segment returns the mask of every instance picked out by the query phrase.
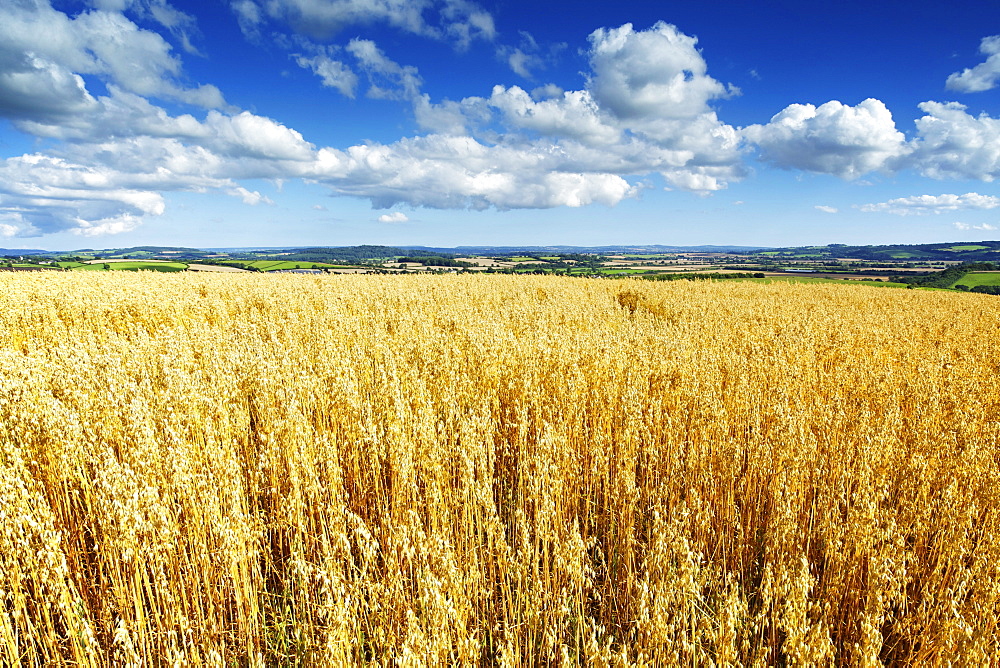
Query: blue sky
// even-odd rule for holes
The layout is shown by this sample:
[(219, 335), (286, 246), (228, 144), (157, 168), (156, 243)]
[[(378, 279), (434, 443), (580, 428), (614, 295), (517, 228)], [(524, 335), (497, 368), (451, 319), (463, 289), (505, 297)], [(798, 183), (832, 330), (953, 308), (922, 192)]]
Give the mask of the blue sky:
[(999, 238), (1000, 195), (1000, 6), (995, 3), (797, 2), (634, 3), (408, 0), (1, 0), (0, 5), (0, 247), (61, 249), (155, 244), (194, 246), (308, 245), (732, 244), (769, 245), (916, 243)]

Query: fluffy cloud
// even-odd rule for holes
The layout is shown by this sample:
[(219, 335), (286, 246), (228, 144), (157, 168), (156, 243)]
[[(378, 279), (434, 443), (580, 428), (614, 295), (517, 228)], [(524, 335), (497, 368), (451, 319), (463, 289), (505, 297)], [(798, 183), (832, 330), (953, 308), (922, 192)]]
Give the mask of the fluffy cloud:
[(953, 225), (956, 229), (964, 231), (976, 230), (985, 231), (994, 231), (998, 229), (996, 226), (988, 224), (974, 225), (958, 222), (953, 223)]
[(962, 71), (951, 74), (946, 81), (946, 87), (950, 90), (967, 93), (980, 92), (994, 88), (1000, 80), (1000, 34), (981, 39), (980, 52), (987, 57), (985, 61), (972, 68), (967, 68)]
[(439, 103), (432, 103), (428, 94), (421, 94), (413, 102), (413, 109), (416, 122), (422, 129), (433, 133), (464, 136), (470, 133), (469, 128), (487, 125), (491, 120), (491, 114), (485, 99), (477, 97), (468, 97), (458, 102), (450, 100), (444, 100)]
[(30, 120), (55, 123), (73, 118), (94, 110), (96, 102), (87, 90), (82, 77), (56, 64), (27, 53), (19, 58), (12, 58), (0, 45), (0, 57), (3, 61), (0, 72), (0, 115), (15, 120)]
[(0, 165), (0, 217), (21, 236), (68, 231), (86, 235), (113, 234), (133, 229), (147, 216), (160, 215), (166, 207), (161, 192), (219, 190), (251, 204), (272, 203), (267, 197), (233, 183), (236, 178), (281, 178), (296, 173), (294, 165), (311, 164), (316, 151), (300, 134), (270, 119), (245, 112), (233, 115), (210, 111), (202, 121), (188, 115), (175, 117), (141, 97), (110, 87), (110, 95), (95, 99), (92, 112), (61, 126), (23, 121), (19, 125), (32, 128), (41, 135), (69, 140), (52, 150), (54, 155), (33, 154), (8, 159)]
[(499, 50), (499, 54), (508, 64), (512, 71), (524, 78), (531, 79), (533, 75), (531, 70), (536, 69), (542, 66), (543, 62), (537, 54), (531, 53), (527, 53), (519, 47), (507, 47)]
[(723, 84), (707, 75), (707, 65), (696, 47), (696, 38), (683, 34), (671, 25), (659, 22), (647, 31), (635, 31), (630, 23), (615, 29), (600, 29), (590, 35), (590, 61), (593, 72), (588, 81), (588, 90), (599, 108), (620, 127), (651, 146), (658, 160), (670, 155), (660, 173), (672, 187), (705, 192), (724, 188), (729, 180), (739, 179), (743, 174), (740, 136), (734, 128), (721, 122), (709, 105), (711, 101), (739, 94), (738, 89)]
[[(912, 167), (929, 176), (991, 179), (997, 171), (1000, 132), (996, 118), (969, 116), (961, 105), (925, 102), (917, 139), (907, 144), (882, 102), (869, 99), (854, 107), (838, 103), (789, 106), (766, 123), (739, 131), (720, 120), (711, 103), (738, 92), (709, 76), (695, 39), (662, 22), (638, 32), (630, 24), (590, 34), (590, 74), (584, 89), (567, 91), (550, 84), (528, 92), (517, 86), (494, 86), (488, 97), (432, 101), (416, 68), (392, 61), (372, 40), (353, 39), (343, 48), (315, 46), (301, 39), (295, 61), (347, 96), (356, 94), (359, 73), (368, 80), (366, 96), (407, 102), (426, 135), (341, 148), (315, 146), (294, 129), (251, 112), (209, 110), (201, 116), (169, 113), (148, 98), (193, 99), (209, 88), (185, 90), (175, 83), (182, 68), (162, 38), (109, 11), (88, 11), (72, 19), (42, 2), (34, 4), (34, 19), (26, 9), (2, 10), (24, 25), (46, 18), (62, 38), (43, 50), (28, 53), (35, 42), (21, 36), (0, 44), (0, 90), (19, 93), (0, 96), (0, 110), (25, 132), (61, 141), (49, 154), (10, 158), (0, 168), (0, 217), (6, 233), (36, 234), (67, 230), (90, 235), (128, 230), (164, 210), (164, 191), (219, 191), (251, 205), (272, 203), (266, 196), (238, 184), (240, 180), (301, 178), (327, 187), (333, 194), (367, 198), (377, 207), (404, 205), (446, 208), (499, 209), (615, 204), (642, 191), (634, 180), (658, 172), (672, 188), (708, 194), (743, 176), (743, 140), (756, 141), (765, 160), (787, 167), (854, 178), (870, 170)], [(894, 200), (864, 210), (984, 208), (991, 198), (973, 194)], [(441, 36), (449, 22), (471, 16), (472, 4), (438, 4)], [(93, 0), (105, 9), (168, 7), (163, 0)], [(281, 2), (262, 6), (246, 0), (238, 11), (248, 22), (259, 22)], [(91, 96), (80, 74), (97, 74), (107, 79), (107, 95)], [(425, 5), (414, 4), (412, 31), (426, 30)], [(139, 53), (144, 62), (127, 72), (124, 53)], [(325, 11), (316, 4), (287, 1), (284, 6), (309, 11)], [(404, 213), (382, 215), (383, 222), (403, 222)], [(361, 7), (345, 2), (326, 8), (338, 11)], [(116, 36), (129, 46), (96, 44)]]
[[(659, 172), (671, 187), (701, 192), (721, 189), (743, 174), (739, 132), (720, 121), (708, 103), (735, 92), (706, 75), (707, 67), (692, 38), (661, 22), (648, 31), (635, 31), (631, 25), (592, 33), (589, 57), (594, 68), (585, 90), (565, 91), (551, 84), (530, 94), (518, 86), (495, 86), (489, 96), (434, 102), (421, 89), (423, 82), (417, 69), (394, 62), (372, 40), (354, 39), (345, 48), (369, 81), (368, 97), (410, 101), (417, 124), (433, 135), (366, 149), (371, 156), (386, 151), (386, 160), (401, 160), (406, 176), (422, 175), (426, 165), (440, 164), (439, 188), (455, 187), (456, 191), (433, 194), (424, 185), (414, 187), (412, 196), (405, 195), (406, 189), (383, 186), (373, 179), (366, 187), (379, 191), (371, 199), (379, 203), (402, 201), (431, 206), (513, 207), (552, 206), (593, 201), (614, 202), (637, 192), (624, 177)], [(421, 156), (414, 167), (412, 148), (433, 145), (450, 149), (430, 161)], [(517, 172), (509, 174), (503, 164), (478, 163), (479, 152), (510, 162)], [(580, 183), (592, 183), (597, 189), (592, 197), (576, 191)], [(358, 184), (334, 186), (361, 195)], [(470, 143), (479, 149), (467, 153), (453, 149)], [(642, 68), (634, 77), (628, 74), (631, 67)], [(508, 187), (524, 182), (524, 189)], [(449, 145), (448, 137), (462, 140)]]
[[(20, 234), (42, 234), (68, 230), (93, 235), (131, 229), (145, 216), (158, 215), (165, 209), (161, 192), (219, 190), (251, 204), (271, 202), (266, 197), (237, 185), (233, 179), (282, 178), (300, 177), (324, 185), (337, 194), (369, 198), (379, 208), (401, 203), (443, 208), (501, 208), (581, 206), (596, 202), (612, 205), (639, 192), (618, 174), (594, 171), (588, 157), (555, 147), (547, 141), (506, 146), (483, 144), (470, 137), (437, 135), (401, 140), (390, 145), (366, 144), (342, 150), (327, 148), (317, 150), (296, 132), (272, 120), (245, 112), (233, 116), (211, 111), (201, 122), (191, 117), (174, 117), (129, 94), (120, 93), (116, 98), (99, 98), (101, 112), (91, 117), (95, 127), (74, 129), (78, 139), (62, 147), (63, 158), (37, 155), (9, 159), (0, 174), (0, 212), (17, 219), (4, 223), (18, 228)], [(120, 118), (149, 113), (148, 128), (157, 133), (135, 134), (141, 123), (134, 124), (132, 133), (98, 139), (101, 131)]]
[(372, 98), (412, 100), (417, 98), (423, 82), (414, 66), (403, 66), (387, 57), (374, 41), (354, 38), (345, 49), (354, 56), (369, 79), (370, 85), (367, 95)]
[(399, 223), (408, 222), (410, 218), (405, 214), (399, 211), (381, 215), (376, 219), (382, 223)]
[(983, 114), (975, 118), (965, 111), (965, 106), (954, 102), (944, 103), (930, 101), (919, 104), (920, 109), (927, 114), (915, 121), (919, 136), (911, 162), (924, 175), (937, 179), (974, 179), (990, 182), (1000, 176), (1000, 120)]
[(752, 125), (743, 129), (743, 136), (759, 146), (764, 160), (784, 169), (792, 168), (819, 173), (832, 174), (848, 179), (853, 179), (872, 171), (892, 168), (894, 163), (909, 152), (904, 135), (896, 129), (891, 113), (880, 100), (868, 99), (853, 107), (833, 100), (817, 107), (810, 104), (793, 104), (778, 113), (765, 125)]
[(466, 48), (475, 39), (493, 40), (496, 32), (492, 16), (476, 4), (464, 0), (318, 0), (234, 0), (231, 4), (245, 33), (254, 37), (258, 36), (262, 22), (269, 19), (286, 24), (299, 33), (318, 39), (325, 39), (349, 26), (385, 24), (401, 31), (440, 40), (449, 40), (459, 48)]
[(153, 20), (168, 30), (174, 37), (180, 41), (185, 50), (191, 53), (197, 53), (197, 49), (193, 46), (191, 36), (198, 32), (195, 19), (190, 15), (176, 9), (165, 0), (91, 0), (88, 4), (97, 9), (109, 12), (120, 12), (130, 11), (145, 19)]
[(337, 89), (340, 93), (350, 98), (354, 98), (358, 80), (357, 76), (350, 68), (341, 61), (335, 60), (324, 54), (320, 54), (310, 57), (296, 54), (295, 58), (298, 65), (303, 68), (312, 70), (314, 74), (320, 77), (324, 86)]
[(143, 222), (141, 217), (126, 213), (94, 221), (84, 220), (78, 220), (77, 225), (71, 232), (84, 236), (91, 237), (119, 234), (130, 231), (138, 227)]
[(12, 119), (43, 120), (72, 116), (91, 103), (80, 75), (97, 75), (125, 90), (139, 95), (174, 100), (207, 108), (220, 108), (226, 106), (222, 94), (216, 87), (208, 85), (191, 88), (179, 83), (181, 63), (172, 53), (170, 45), (157, 33), (141, 29), (121, 14), (97, 10), (84, 12), (73, 18), (52, 8), (47, 0), (0, 5), (0, 99), (9, 101), (0, 106), (0, 111)]
[[(251, 204), (271, 203), (265, 196), (238, 185), (238, 180), (300, 178), (326, 186), (333, 194), (368, 198), (377, 208), (401, 204), (447, 208), (538, 208), (617, 203), (641, 192), (628, 178), (660, 172), (670, 187), (705, 192), (722, 188), (742, 171), (738, 132), (718, 119), (708, 103), (732, 92), (710, 78), (693, 39), (662, 23), (646, 31), (634, 31), (631, 26), (592, 34), (590, 56), (594, 71), (585, 90), (565, 91), (549, 84), (530, 94), (518, 87), (496, 86), (489, 96), (431, 102), (417, 69), (394, 62), (371, 40), (353, 39), (344, 49), (370, 83), (366, 95), (408, 101), (420, 126), (432, 133), (387, 144), (372, 143), (345, 148), (317, 148), (293, 129), (258, 114), (209, 111), (201, 119), (189, 114), (172, 115), (147, 99), (149, 87), (114, 75), (110, 66), (104, 68), (110, 80), (107, 95), (91, 97), (75, 69), (93, 64), (75, 62), (72, 50), (34, 67), (34, 83), (46, 82), (54, 100), (51, 113), (40, 113), (45, 95), (37, 92), (34, 116), (22, 114), (14, 120), (23, 131), (61, 141), (50, 156), (25, 156), (7, 161), (0, 213), (5, 225), (23, 235), (69, 230), (84, 234), (102, 234), (129, 229), (164, 209), (163, 191), (221, 191)], [(357, 84), (353, 70), (333, 58), (340, 50), (307, 45), (308, 50), (294, 58), (346, 94), (353, 94)], [(105, 15), (99, 24), (126, 26), (123, 34), (135, 37), (141, 32), (120, 15)], [(86, 32), (86, 13), (75, 19), (54, 12), (69, 29)], [(179, 62), (167, 60), (145, 72), (163, 75), (179, 72)], [(66, 114), (59, 111), (72, 98), (86, 113)], [(642, 68), (641, 77), (626, 76), (633, 63)], [(247, 5), (248, 16), (261, 7)]]
[[(455, 134), (489, 124), (484, 119), (494, 120), (501, 128), (490, 127), (484, 135), (497, 137), (498, 148), (508, 151), (519, 149), (529, 161), (536, 156), (553, 171), (619, 178), (658, 171), (671, 187), (699, 192), (718, 190), (743, 174), (740, 138), (735, 129), (721, 122), (708, 103), (736, 92), (706, 75), (708, 67), (695, 47), (695, 39), (662, 22), (645, 31), (635, 31), (630, 24), (611, 30), (600, 29), (591, 34), (589, 57), (593, 71), (584, 90), (564, 91), (552, 85), (541, 87), (531, 95), (519, 87), (495, 86), (489, 98), (469, 98), (445, 107), (431, 107), (439, 121), (450, 111), (450, 127)], [(610, 180), (603, 182), (617, 192), (620, 182)]]
[(593, 72), (589, 87), (594, 97), (602, 107), (621, 119), (691, 119), (705, 112), (709, 100), (726, 97), (737, 92), (707, 75), (707, 65), (696, 47), (697, 39), (684, 34), (671, 25), (660, 21), (647, 31), (635, 31), (630, 23), (615, 29), (599, 29), (590, 35), (591, 48), (590, 59)]
[(165, 207), (162, 196), (157, 192), (134, 187), (126, 182), (126, 176), (113, 170), (73, 163), (57, 158), (34, 154), (6, 159), (0, 166), (0, 214), (9, 221), (16, 221), (19, 234), (43, 234), (70, 229), (85, 233), (95, 230), (111, 230), (124, 231), (137, 225), (143, 215), (160, 215)]
[(533, 36), (525, 31), (519, 31), (520, 41), (519, 46), (503, 45), (499, 46), (496, 51), (497, 57), (508, 65), (513, 72), (526, 79), (534, 79), (535, 71), (543, 68), (554, 60), (560, 52), (568, 46), (564, 43), (558, 43), (551, 46), (545, 52), (539, 45)]
[(589, 145), (609, 145), (619, 141), (623, 131), (603, 117), (594, 99), (588, 91), (571, 91), (563, 93), (561, 98), (548, 99), (537, 102), (532, 99), (527, 92), (516, 86), (509, 88), (495, 86), (488, 101), (489, 106), (500, 111), (508, 127), (535, 132), (541, 135), (555, 138), (568, 137)]
[(304, 139), (300, 133), (273, 120), (244, 111), (236, 115), (229, 115), (211, 111), (195, 136), (191, 137), (199, 139), (203, 145), (227, 157), (254, 158), (270, 161), (308, 161), (312, 159), (314, 147)]
[[(738, 130), (720, 120), (713, 104), (739, 92), (710, 76), (696, 39), (661, 21), (646, 31), (627, 25), (596, 30), (589, 37), (589, 70), (584, 88), (568, 91), (549, 83), (529, 91), (504, 84), (460, 100), (431, 100), (415, 67), (393, 61), (374, 41), (357, 38), (340, 47), (315, 45), (300, 35), (282, 38), (284, 46), (295, 44), (294, 61), (346, 96), (364, 95), (408, 104), (424, 136), (340, 148), (315, 146), (294, 129), (271, 118), (226, 108), (221, 93), (212, 86), (185, 86), (181, 61), (164, 38), (131, 22), (122, 11), (158, 24), (189, 48), (195, 22), (164, 0), (89, 0), (92, 8), (73, 17), (53, 9), (49, 0), (20, 0), (0, 5), (0, 113), (22, 131), (54, 141), (47, 155), (24, 155), (0, 163), (0, 234), (36, 234), (68, 230), (87, 235), (119, 233), (163, 212), (165, 191), (220, 191), (251, 205), (272, 203), (268, 198), (239, 184), (240, 180), (301, 178), (325, 186), (332, 194), (368, 198), (377, 208), (397, 205), (482, 209), (615, 204), (640, 192), (649, 174), (660, 173), (668, 187), (707, 194), (743, 176), (746, 142), (757, 143), (763, 160), (779, 166), (853, 178), (873, 170), (913, 169), (926, 177), (991, 180), (1000, 174), (1000, 121), (984, 114), (974, 118), (958, 103), (924, 102), (914, 139), (907, 143), (884, 104), (871, 98), (853, 107), (836, 102), (790, 105), (765, 124)], [(380, 24), (461, 46), (496, 36), (490, 15), (467, 0), (232, 0), (233, 9), (247, 34), (283, 23), (309, 35), (329, 34), (348, 25)], [(971, 194), (895, 199), (864, 210), (906, 212), (993, 208), (995, 197)], [(497, 54), (522, 76), (531, 76), (545, 61), (544, 51), (525, 33), (518, 48), (498, 47)], [(956, 91), (995, 84), (994, 68), (1000, 37), (983, 40), (986, 63), (952, 77)], [(186, 102), (207, 108), (194, 114), (170, 113), (154, 100)], [(86, 76), (100, 77), (108, 92), (88, 92)]]
[(275, 204), (272, 200), (257, 191), (251, 191), (243, 187), (239, 187), (230, 188), (227, 192), (230, 196), (239, 197), (246, 205), (255, 206), (259, 204), (266, 204), (271, 205)]
[(233, 0), (230, 4), (232, 10), (236, 16), (240, 28), (244, 35), (254, 40), (259, 39), (260, 33), (260, 27), (265, 18), (261, 7), (253, 0)]
[(221, 191), (250, 205), (274, 204), (268, 197), (236, 184), (233, 179), (285, 176), (289, 171), (277, 168), (275, 161), (222, 156), (202, 146), (188, 145), (174, 138), (147, 137), (110, 138), (100, 143), (73, 144), (64, 149), (64, 157), (31, 154), (8, 159), (0, 164), (0, 217), (6, 224), (16, 225), (19, 235), (28, 236), (68, 231), (89, 236), (118, 233), (136, 228), (146, 216), (158, 216), (165, 211), (164, 191)]
[(886, 202), (861, 205), (860, 210), (867, 212), (885, 212), (900, 215), (922, 215), (959, 210), (991, 209), (1000, 207), (1000, 197), (989, 196), (976, 193), (967, 193), (963, 195), (945, 194), (936, 196), (932, 195), (924, 195), (893, 199)]
[(870, 171), (894, 172), (908, 168), (933, 179), (971, 179), (990, 182), (1000, 176), (1000, 120), (984, 113), (976, 117), (967, 113), (964, 105), (954, 102), (943, 103), (932, 101), (923, 102), (918, 107), (926, 114), (916, 120), (917, 136), (908, 142), (896, 128), (890, 113), (881, 101), (869, 99), (852, 108), (834, 100), (820, 106), (793, 104), (778, 113), (766, 125), (752, 125), (742, 130), (743, 138), (760, 146), (762, 160), (785, 169), (797, 169), (854, 179)]
[[(60, 122), (20, 121), (17, 126), (33, 135), (72, 141), (68, 150), (80, 154), (81, 158), (89, 152), (98, 160), (106, 159), (105, 153), (79, 149), (81, 145), (104, 143), (108, 137), (115, 137), (122, 147), (128, 147), (127, 140), (149, 138), (178, 140), (170, 151), (183, 144), (201, 152), (191, 157), (211, 164), (214, 160), (213, 156), (244, 159), (250, 165), (254, 160), (271, 162), (311, 160), (315, 147), (304, 139), (300, 133), (268, 118), (246, 112), (234, 114), (211, 111), (200, 121), (190, 114), (171, 116), (162, 108), (152, 104), (145, 98), (110, 87), (108, 96), (102, 96), (93, 101), (89, 114)], [(169, 145), (158, 143), (159, 150)], [(126, 148), (124, 156), (132, 151)]]
[(816, 205), (814, 208), (822, 212), (833, 214), (838, 213), (838, 209), (837, 208), (825, 205)]
[(559, 206), (581, 206), (596, 202), (612, 205), (637, 193), (636, 189), (620, 176), (604, 173), (585, 173), (559, 170), (563, 155), (530, 147), (486, 146), (469, 137), (431, 135), (424, 137), (404, 139), (390, 145), (358, 145), (343, 151), (331, 148), (321, 149), (309, 178), (326, 185), (337, 194), (370, 198), (375, 206), (387, 208), (399, 203), (437, 208), (545, 208)]

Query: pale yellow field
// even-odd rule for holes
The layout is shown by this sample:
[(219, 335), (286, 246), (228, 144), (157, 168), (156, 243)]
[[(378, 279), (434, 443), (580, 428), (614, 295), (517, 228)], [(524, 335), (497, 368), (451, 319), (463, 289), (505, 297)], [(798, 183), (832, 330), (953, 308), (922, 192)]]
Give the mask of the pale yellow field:
[(1000, 658), (1000, 392), (1000, 302), (994, 296), (833, 285), (613, 281), (527, 276), (279, 276), (100, 272), (0, 276), (0, 665), (647, 665), (996, 665)]

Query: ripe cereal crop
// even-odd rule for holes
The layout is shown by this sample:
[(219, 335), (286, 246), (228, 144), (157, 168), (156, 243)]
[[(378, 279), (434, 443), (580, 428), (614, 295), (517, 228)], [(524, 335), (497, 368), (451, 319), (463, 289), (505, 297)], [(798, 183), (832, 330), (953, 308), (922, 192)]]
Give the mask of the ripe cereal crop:
[(578, 279), (536, 276), (297, 276), (56, 272), (36, 275), (0, 274), (0, 664), (34, 666), (339, 666), (988, 665), (1000, 663), (1000, 310), (995, 296), (857, 286)]

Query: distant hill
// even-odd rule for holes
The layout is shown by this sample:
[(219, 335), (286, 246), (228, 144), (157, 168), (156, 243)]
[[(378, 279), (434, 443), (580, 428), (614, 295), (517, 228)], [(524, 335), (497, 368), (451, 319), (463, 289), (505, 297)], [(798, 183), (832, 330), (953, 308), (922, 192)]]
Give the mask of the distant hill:
[(235, 260), (256, 260), (273, 259), (289, 261), (341, 263), (362, 263), (372, 260), (389, 260), (407, 253), (402, 248), (374, 245), (361, 245), (345, 247), (290, 247), (275, 249), (231, 249), (225, 253), (228, 258)]
[(46, 255), (50, 253), (49, 251), (38, 249), (10, 249), (0, 248), (0, 256), (5, 257), (13, 257), (35, 255)]
[(728, 253), (775, 258), (841, 258), (874, 261), (927, 261), (1000, 262), (1000, 241), (977, 241), (927, 244), (911, 244), (860, 246), (837, 244), (818, 246), (777, 247), (724, 245), (678, 246), (653, 244), (590, 246), (551, 245), (543, 246), (459, 246), (453, 247), (365, 245), (351, 246), (197, 248), (161, 246), (140, 246), (127, 248), (85, 249), (70, 251), (50, 251), (39, 249), (0, 249), (0, 256), (98, 257), (112, 259), (168, 259), (181, 261), (206, 260), (222, 255), (227, 259), (249, 260), (275, 259), (322, 262), (359, 262), (388, 259), (413, 254), (458, 257), (465, 255), (502, 256), (506, 255), (583, 254)]
[(1000, 260), (1000, 241), (978, 241), (976, 242), (956, 242), (929, 244), (901, 245), (853, 246), (838, 244), (823, 246), (772, 248), (767, 250), (766, 254), (777, 258), (788, 257), (842, 258), (875, 261), (883, 260), (896, 262), (911, 260), (928, 260), (974, 262), (987, 261), (994, 262)]
[[(274, 258), (278, 259), (321, 262), (357, 262), (374, 259), (392, 258), (397, 256), (406, 255), (407, 251), (394, 247), (370, 245), (343, 247), (280, 247), (222, 248), (204, 249), (181, 247), (157, 246), (143, 246), (123, 248), (93, 249), (88, 248), (61, 252), (46, 251), (40, 250), (33, 254), (63, 257), (74, 257), (110, 259), (166, 259), (182, 261), (207, 260), (223, 255), (228, 259), (255, 260)], [(27, 251), (14, 251), (18, 254), (27, 254)]]
[(193, 248), (161, 246), (139, 246), (135, 247), (98, 249), (87, 248), (61, 252), (43, 251), (43, 254), (62, 257), (80, 257), (84, 258), (97, 257), (104, 259), (165, 259), (188, 260), (200, 259), (212, 255), (211, 251)]
[(711, 245), (689, 246), (641, 245), (589, 246), (550, 245), (552, 246), (467, 246), (447, 247), (401, 246), (408, 251), (416, 251), (439, 254), (461, 254), (506, 255), (552, 253), (568, 254), (583, 253), (605, 254), (640, 253), (672, 253), (695, 252), (724, 253), (750, 253), (763, 250), (772, 250), (768, 247), (754, 246), (729, 246)]
[(326, 247), (294, 248), (286, 249), (275, 256), (285, 260), (321, 262), (363, 262), (371, 260), (388, 260), (407, 254), (406, 250), (396, 247), (373, 245), (362, 245), (347, 247)]

